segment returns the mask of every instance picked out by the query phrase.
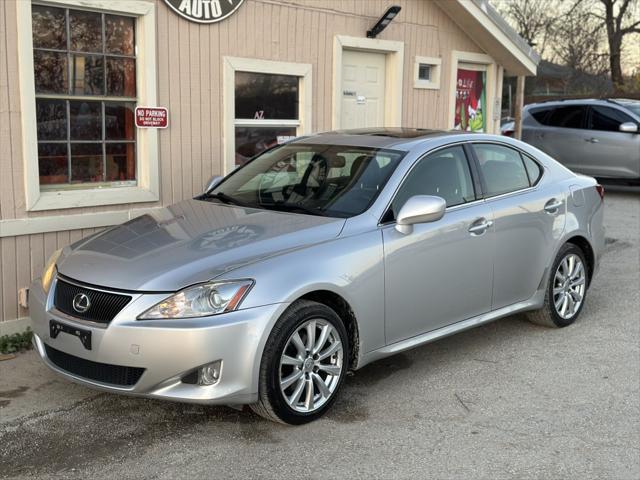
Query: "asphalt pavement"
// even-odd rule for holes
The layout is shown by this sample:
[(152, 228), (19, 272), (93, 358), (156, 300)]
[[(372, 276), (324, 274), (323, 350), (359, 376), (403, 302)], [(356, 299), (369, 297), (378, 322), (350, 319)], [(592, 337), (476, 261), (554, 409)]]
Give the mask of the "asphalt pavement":
[(606, 197), (607, 250), (578, 322), (560, 331), (536, 326), (517, 315), (372, 364), (348, 377), (337, 403), (322, 420), (298, 428), (269, 423), (250, 412), (221, 407), (196, 406), (131, 398), (98, 392), (64, 381), (41, 364), (33, 351), (0, 363), (0, 478), (268, 478), (299, 478), (574, 479), (640, 479), (640, 191), (610, 188)]

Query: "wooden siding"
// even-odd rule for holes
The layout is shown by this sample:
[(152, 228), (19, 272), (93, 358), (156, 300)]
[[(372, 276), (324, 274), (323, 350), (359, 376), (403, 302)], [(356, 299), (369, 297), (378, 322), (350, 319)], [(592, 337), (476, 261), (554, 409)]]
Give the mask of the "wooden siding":
[[(161, 201), (157, 203), (110, 206), (41, 212), (25, 212), (18, 72), (16, 0), (1, 0), (0, 5), (0, 220), (120, 210), (158, 205), (168, 205), (197, 194), (211, 174), (222, 173), (223, 153), (222, 57), (231, 56), (313, 64), (313, 132), (332, 129), (333, 45), (335, 35), (362, 37), (389, 5), (388, 0), (246, 0), (243, 6), (227, 20), (209, 26), (186, 21), (171, 11), (162, 0), (157, 0), (158, 104), (169, 108), (170, 128), (159, 133)], [(483, 52), (445, 13), (429, 0), (398, 0), (393, 3), (402, 6), (402, 12), (378, 38), (404, 42), (403, 126), (446, 129), (448, 120), (451, 50)], [(90, 229), (0, 238), (0, 321), (27, 316), (28, 312), (18, 307), (17, 291), (38, 276), (46, 259), (54, 250), (92, 233), (96, 230)], [(442, 58), (441, 90), (413, 89), (414, 61), (416, 55)]]

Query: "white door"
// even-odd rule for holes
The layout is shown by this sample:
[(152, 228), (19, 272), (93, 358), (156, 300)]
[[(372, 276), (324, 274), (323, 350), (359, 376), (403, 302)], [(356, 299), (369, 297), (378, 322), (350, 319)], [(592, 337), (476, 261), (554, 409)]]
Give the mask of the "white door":
[(345, 129), (375, 127), (384, 127), (385, 59), (385, 53), (374, 53), (351, 50), (344, 50), (342, 57), (342, 91), (340, 128)]

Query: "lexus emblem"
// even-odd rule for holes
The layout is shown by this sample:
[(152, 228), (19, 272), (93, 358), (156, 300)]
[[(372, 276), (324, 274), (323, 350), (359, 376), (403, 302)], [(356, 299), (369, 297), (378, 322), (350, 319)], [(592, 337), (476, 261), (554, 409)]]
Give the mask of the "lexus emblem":
[(74, 296), (72, 304), (74, 310), (79, 313), (84, 313), (91, 307), (91, 302), (89, 298), (85, 293), (79, 293)]

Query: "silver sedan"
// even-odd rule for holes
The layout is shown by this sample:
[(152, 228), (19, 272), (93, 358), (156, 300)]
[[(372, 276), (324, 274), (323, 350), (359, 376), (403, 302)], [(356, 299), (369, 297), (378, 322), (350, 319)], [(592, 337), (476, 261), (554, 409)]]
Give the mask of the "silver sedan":
[(604, 246), (604, 190), (591, 178), (574, 174), (539, 150), (513, 139), (489, 135), (398, 129), (336, 132), (301, 138), (263, 153), (225, 177), (212, 179), (202, 196), (162, 208), (78, 242), (54, 254), (29, 292), (36, 350), (48, 366), (68, 379), (114, 393), (209, 404), (250, 405), (257, 413), (275, 421), (299, 425), (320, 417), (334, 402), (348, 370), (356, 370), (373, 361), (517, 312), (526, 312), (533, 321), (552, 327), (565, 327), (578, 319)]

